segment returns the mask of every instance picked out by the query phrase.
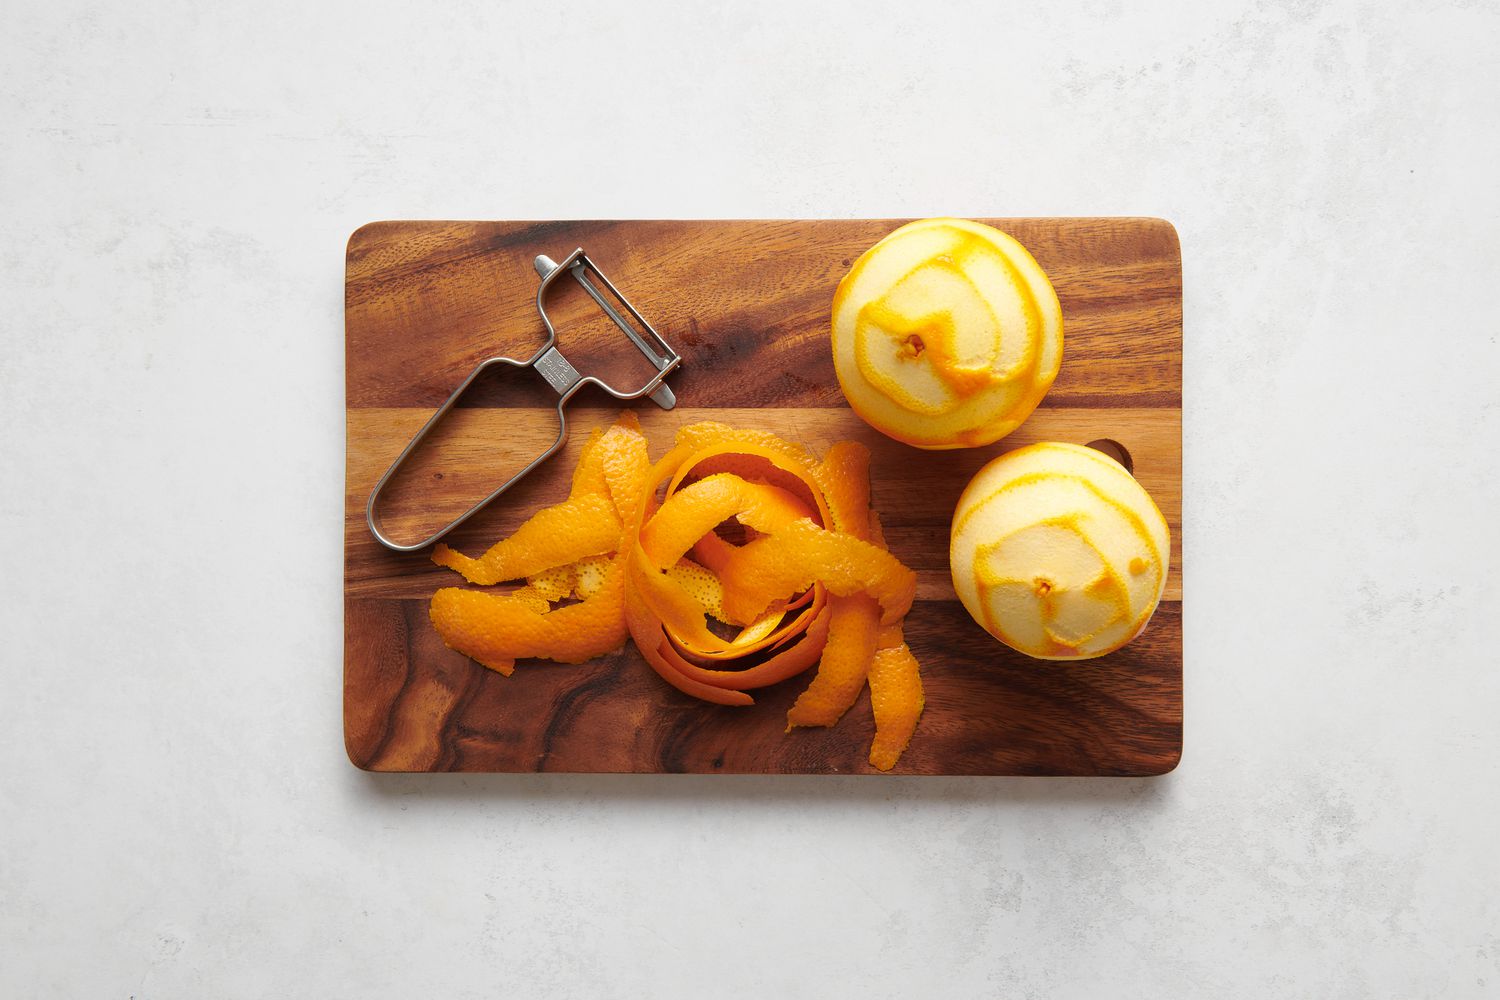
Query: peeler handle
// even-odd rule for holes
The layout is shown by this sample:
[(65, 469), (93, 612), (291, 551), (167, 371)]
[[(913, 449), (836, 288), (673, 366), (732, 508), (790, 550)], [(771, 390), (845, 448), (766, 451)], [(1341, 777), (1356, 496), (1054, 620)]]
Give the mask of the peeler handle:
[(417, 551), (437, 542), (481, 511), (563, 446), (569, 435), (563, 406), (572, 392), (567, 392), (560, 396), (556, 409), (558, 417), (558, 433), (552, 444), (497, 488), (432, 535), (414, 543), (404, 544), (391, 539), (380, 528), (376, 511), (378, 500), (384, 488), (428, 435), (445, 417), (465, 391), (482, 374), (493, 367), (502, 366), (535, 370), (556, 387), (555, 378), (536, 362), (548, 352), (545, 347), (537, 356), (525, 361), (502, 357), (494, 357), (481, 362), (452, 392), (408, 443), (376, 484), (369, 497), (366, 507), (366, 520), (372, 535), (386, 548), (402, 553)]
[[(564, 407), (572, 396), (587, 384), (597, 386), (618, 400), (633, 400), (647, 395), (662, 408), (671, 409), (677, 402), (664, 380), (683, 360), (595, 265), (579, 246), (559, 264), (542, 254), (533, 263), (541, 280), (536, 293), (536, 307), (547, 333), (546, 342), (526, 361), (496, 356), (481, 363), (463, 380), (409, 442), (372, 490), (366, 506), (366, 521), (373, 535), (382, 545), (396, 552), (414, 552), (438, 541), (489, 505), (563, 446), (568, 434)], [(375, 510), (382, 491), (412, 453), (455, 404), (464, 391), (487, 369), (499, 365), (535, 370), (557, 394), (558, 434), (551, 445), (503, 484), (437, 532), (417, 542), (403, 545), (388, 537), (380, 528)], [(557, 348), (557, 332), (544, 304), (547, 291), (559, 277), (570, 274), (657, 370), (655, 376), (638, 389), (623, 392), (595, 375), (582, 376)], [(593, 281), (609, 291), (607, 297)]]

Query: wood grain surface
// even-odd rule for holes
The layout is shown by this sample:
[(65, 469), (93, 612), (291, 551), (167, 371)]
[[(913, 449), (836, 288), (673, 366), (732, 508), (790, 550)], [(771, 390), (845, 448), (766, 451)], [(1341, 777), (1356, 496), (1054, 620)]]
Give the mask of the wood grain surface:
[[(1021, 240), (1049, 273), (1063, 305), (1066, 350), (1060, 375), (1040, 408), (1016, 433), (988, 448), (928, 453), (885, 439), (849, 411), (837, 385), (827, 338), (832, 290), (856, 256), (904, 220), (493, 222), (381, 222), (362, 227), (348, 242), (346, 294), (345, 738), (349, 757), (360, 768), (387, 771), (489, 771), (874, 773), (865, 760), (874, 728), (867, 693), (835, 728), (784, 732), (786, 711), (812, 673), (758, 692), (752, 708), (713, 707), (678, 693), (658, 678), (631, 646), (579, 666), (522, 660), (507, 679), (446, 648), (427, 619), (427, 600), (438, 587), (463, 582), (421, 554), (399, 555), (377, 545), (364, 523), (364, 503), (374, 483), (417, 429), (477, 362), (494, 355), (529, 357), (542, 342), (532, 259), (543, 252), (557, 259), (581, 245), (685, 359), (672, 380), (677, 410), (635, 403), (656, 457), (669, 446), (674, 427), (703, 418), (768, 429), (820, 452), (835, 440), (856, 438), (872, 448), (872, 492), (893, 552), (918, 573), (918, 599), (906, 621), (907, 640), (921, 663), (928, 707), (894, 774), (1143, 775), (1169, 772), (1180, 757), (1182, 720), (1181, 265), (1177, 233), (1162, 219), (983, 219)], [(959, 494), (973, 472), (996, 455), (1039, 439), (1087, 443), (1102, 438), (1121, 443), (1172, 528), (1172, 558), (1165, 599), (1142, 636), (1114, 655), (1070, 665), (1031, 660), (1002, 646), (972, 622), (953, 592), (947, 569), (948, 522)], [(514, 372), (478, 383), (382, 498), (382, 523), (398, 539), (417, 539), (456, 515), (536, 454), (556, 433), (555, 395), (532, 373)], [(565, 450), (448, 540), (457, 548), (477, 554), (543, 505), (562, 498), (586, 432), (613, 419), (619, 404), (588, 388), (567, 409), (571, 438)], [(579, 369), (631, 389), (650, 369), (597, 311), (562, 287), (549, 303), (562, 350)]]

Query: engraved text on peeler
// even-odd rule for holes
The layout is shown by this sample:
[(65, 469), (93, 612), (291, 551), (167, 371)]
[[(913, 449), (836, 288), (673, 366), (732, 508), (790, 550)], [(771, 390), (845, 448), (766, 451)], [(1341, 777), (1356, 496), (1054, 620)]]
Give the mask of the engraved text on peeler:
[(581, 378), (580, 374), (555, 347), (550, 347), (534, 362), (534, 367), (559, 394), (567, 393)]

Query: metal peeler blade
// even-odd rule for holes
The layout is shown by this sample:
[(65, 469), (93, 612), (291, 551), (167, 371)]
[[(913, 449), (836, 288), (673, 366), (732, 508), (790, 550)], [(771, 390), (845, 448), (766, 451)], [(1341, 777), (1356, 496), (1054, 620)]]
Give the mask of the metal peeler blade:
[[(632, 314), (666, 350), (667, 356), (660, 354), (632, 326), (600, 292), (587, 277), (588, 263), (585, 257), (569, 267), (575, 280), (615, 324), (620, 328), (647, 359), (661, 372), (669, 371), (680, 359), (630, 305), (601, 272), (594, 270), (610, 289), (611, 293), (628, 307)], [(669, 410), (675, 406), (676, 399), (671, 389), (664, 381), (649, 395), (661, 408)], [(546, 255), (538, 255), (533, 262), (538, 275), (545, 281), (553, 272), (558, 270), (559, 265)]]

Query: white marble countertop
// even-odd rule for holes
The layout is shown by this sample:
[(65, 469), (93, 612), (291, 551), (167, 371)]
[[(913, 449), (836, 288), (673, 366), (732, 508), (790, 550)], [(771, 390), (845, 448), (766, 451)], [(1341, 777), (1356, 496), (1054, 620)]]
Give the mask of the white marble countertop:
[[(90, 4), (12, 0), (0, 38), (0, 533), (7, 547), (0, 587), (0, 994), (19, 997), (879, 997), (1476, 996), (1500, 994), (1500, 669), (1491, 632), (1500, 604), (1500, 351), (1495, 293), (1500, 265), (1500, 11), (1492, 4), (1090, 2), (1066, 13), (1041, 5), (848, 3), (662, 4)], [(636, 777), (374, 777), (351, 768), (341, 746), (342, 252), (351, 229), (376, 219), (938, 215), (1164, 215), (1180, 229), (1186, 264), (1187, 753), (1164, 780), (713, 779)]]

